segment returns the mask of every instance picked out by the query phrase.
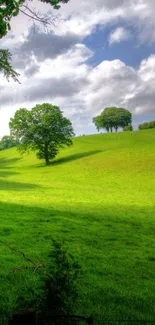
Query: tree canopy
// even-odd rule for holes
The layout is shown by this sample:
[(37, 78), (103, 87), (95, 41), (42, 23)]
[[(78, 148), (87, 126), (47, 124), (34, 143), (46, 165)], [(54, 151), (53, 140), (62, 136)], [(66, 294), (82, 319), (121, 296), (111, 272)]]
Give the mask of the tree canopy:
[(112, 132), (114, 128), (117, 133), (118, 128), (121, 127), (123, 128), (129, 125), (131, 125), (132, 119), (132, 114), (127, 110), (123, 108), (111, 107), (107, 107), (109, 108), (105, 108), (100, 115), (93, 118), (93, 122), (95, 125), (98, 131), (101, 129), (106, 129), (107, 132), (111, 131)]
[(70, 146), (72, 143), (72, 138), (74, 134), (73, 128), (70, 120), (64, 117), (62, 113), (58, 107), (47, 103), (41, 105), (37, 105), (33, 108), (30, 111), (24, 108), (17, 110), (13, 118), (11, 118), (9, 123), (11, 135), (15, 140), (20, 141), (19, 150), (23, 151), (32, 150), (36, 151), (38, 159), (45, 159), (46, 164), (50, 164), (50, 159), (54, 158), (58, 152), (60, 147), (64, 145)]

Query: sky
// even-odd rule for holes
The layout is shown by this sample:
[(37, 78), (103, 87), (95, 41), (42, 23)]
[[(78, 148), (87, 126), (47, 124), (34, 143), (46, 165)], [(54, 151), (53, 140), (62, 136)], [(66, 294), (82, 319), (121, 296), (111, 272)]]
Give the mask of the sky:
[(69, 0), (68, 4), (62, 5), (59, 11), (53, 10), (49, 5), (33, 0), (28, 5), (43, 13), (48, 14), (54, 23), (46, 30), (38, 25), (34, 27), (34, 22), (21, 13), (11, 21), (11, 31), (0, 40), (0, 48), (8, 48), (12, 54), (12, 65), (15, 70), (20, 73), (20, 85), (12, 80), (8, 81), (0, 74), (0, 137), (9, 133), (9, 120), (19, 108), (32, 109), (36, 104), (49, 103), (59, 106), (63, 112), (72, 122), (76, 135), (92, 134), (97, 132), (92, 122), (93, 117), (100, 114), (107, 107), (115, 106), (127, 108), (132, 113), (134, 130), (141, 123), (155, 119), (155, 0)]

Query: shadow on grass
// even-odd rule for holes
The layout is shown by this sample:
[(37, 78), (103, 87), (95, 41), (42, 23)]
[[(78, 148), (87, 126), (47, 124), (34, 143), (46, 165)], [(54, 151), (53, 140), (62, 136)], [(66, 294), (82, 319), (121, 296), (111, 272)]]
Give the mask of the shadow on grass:
[(57, 159), (52, 162), (51, 161), (51, 165), (56, 165), (69, 162), (72, 161), (82, 158), (91, 156), (96, 154), (102, 152), (101, 150), (93, 150), (95, 151), (83, 152), (79, 153), (64, 157), (63, 157), (59, 159)]
[(0, 178), (6, 178), (10, 176), (20, 174), (17, 172), (15, 172), (7, 170), (7, 167), (5, 170), (5, 167), (2, 171), (0, 168)]
[[(25, 183), (10, 181), (7, 180), (8, 177), (13, 175), (20, 174), (17, 172), (15, 172), (11, 170), (13, 167), (8, 165), (11, 165), (15, 163), (21, 159), (22, 158), (9, 158), (11, 159), (5, 158), (1, 158), (0, 161), (0, 187), (0, 191), (4, 190), (9, 191), (7, 190), (16, 191), (21, 191), (34, 189), (40, 187), (37, 185), (29, 183)], [(3, 178), (2, 180), (1, 178)], [(4, 181), (4, 177), (5, 179)]]
[(14, 182), (1, 180), (0, 181), (0, 191), (4, 190), (7, 191), (9, 190), (14, 191), (21, 191), (34, 189), (39, 187), (41, 187), (35, 184), (27, 183)]
[(10, 166), (11, 165), (15, 163), (20, 160), (22, 159), (20, 158), (0, 158), (0, 168), (9, 168)]
[(0, 158), (0, 177), (8, 177), (12, 175), (19, 174), (18, 172), (10, 171), (11, 168), (11, 171), (14, 167), (11, 165), (13, 164), (20, 160), (22, 158)]
[(0, 322), (2, 316), (4, 317), (14, 308), (16, 298), (24, 286), (27, 291), (27, 295), (29, 295), (29, 290), (36, 290), (36, 277), (33, 283), (32, 272), (17, 273), (10, 278), (6, 277), (13, 268), (23, 265), (23, 259), (18, 255), (7, 250), (7, 245), (11, 243), (11, 246), (24, 252), (29, 256), (37, 260), (42, 260), (46, 262), (47, 255), (51, 244), (51, 239), (64, 240), (67, 244), (69, 248), (77, 258), (80, 264), (84, 265), (85, 271), (80, 287), (79, 287), (83, 295), (80, 301), (79, 309), (76, 314), (95, 314), (98, 320), (95, 324), (103, 324), (103, 319), (99, 319), (101, 314), (108, 319), (146, 319), (154, 316), (154, 301), (155, 279), (154, 265), (155, 237), (155, 225), (154, 221), (155, 213), (155, 207), (150, 208), (146, 207), (123, 206), (115, 204), (107, 206), (101, 206), (97, 208), (82, 204), (78, 208), (74, 207), (68, 207), (68, 211), (62, 206), (59, 210), (52, 208), (47, 209), (33, 206), (27, 206), (0, 202), (0, 207), (1, 225), (0, 229), (1, 257), (1, 263), (3, 267), (0, 270), (0, 293)]

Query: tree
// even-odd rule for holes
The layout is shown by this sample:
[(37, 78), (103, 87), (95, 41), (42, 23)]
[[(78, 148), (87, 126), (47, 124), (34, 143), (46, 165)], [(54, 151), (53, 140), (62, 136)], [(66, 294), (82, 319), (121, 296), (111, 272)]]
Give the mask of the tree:
[(116, 133), (119, 126), (119, 119), (120, 121), (119, 113), (118, 109), (115, 107), (111, 107), (109, 108), (105, 108), (105, 110), (103, 112), (102, 118), (104, 119), (104, 123), (107, 130), (108, 129), (109, 131), (109, 128), (112, 133), (113, 129), (114, 127), (116, 131)]
[(58, 107), (47, 103), (41, 105), (37, 105), (29, 111), (24, 108), (17, 110), (13, 118), (11, 118), (9, 125), (10, 126), (11, 136), (16, 140), (20, 141), (19, 150), (23, 151), (34, 150), (37, 152), (37, 157), (40, 159), (45, 159), (46, 165), (50, 163), (50, 159), (54, 158), (58, 152), (60, 147), (64, 145), (70, 146), (72, 143), (72, 138), (74, 134), (73, 128), (70, 120), (64, 117), (62, 113)]
[(119, 116), (120, 122), (119, 127), (123, 127), (122, 128), (129, 126), (131, 127), (132, 119), (132, 113), (128, 111), (129, 110), (122, 108), (117, 109), (119, 110)]
[(6, 136), (3, 136), (0, 142), (0, 150), (2, 150), (17, 146), (19, 143), (19, 142), (13, 139), (9, 136), (8, 135), (4, 135)]
[(107, 132), (111, 131), (112, 132), (114, 127), (116, 133), (119, 127), (125, 128), (123, 127), (130, 125), (131, 125), (132, 119), (132, 114), (127, 110), (123, 108), (109, 107), (111, 108), (105, 108), (100, 115), (93, 118), (93, 122), (98, 130), (102, 129), (106, 129)]

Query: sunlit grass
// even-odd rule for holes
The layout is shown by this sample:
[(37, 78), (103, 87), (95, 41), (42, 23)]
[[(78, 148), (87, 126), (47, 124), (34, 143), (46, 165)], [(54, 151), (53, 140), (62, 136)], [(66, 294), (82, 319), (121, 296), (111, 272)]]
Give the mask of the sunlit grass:
[(155, 287), (155, 134), (154, 130), (135, 132), (127, 132), (115, 134), (103, 134), (74, 138), (74, 146), (62, 150), (55, 160), (52, 165), (45, 167), (43, 162), (38, 161), (33, 153), (20, 156), (16, 149), (11, 149), (0, 152), (0, 193), (1, 197), (0, 212), (1, 271), (0, 294), (1, 314), (15, 308), (15, 301), (23, 286), (29, 287), (34, 286), (38, 278), (29, 272), (13, 275), (10, 271), (17, 266), (23, 265), (24, 261), (8, 249), (7, 244), (22, 250), (30, 256), (37, 260), (46, 260), (50, 247), (52, 238), (64, 241), (83, 267), (84, 275), (80, 288), (81, 294), (81, 300), (77, 308), (77, 313), (86, 314), (96, 314), (98, 321), (102, 323), (100, 315), (107, 318), (155, 319), (155, 305), (154, 301)]

